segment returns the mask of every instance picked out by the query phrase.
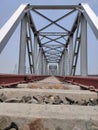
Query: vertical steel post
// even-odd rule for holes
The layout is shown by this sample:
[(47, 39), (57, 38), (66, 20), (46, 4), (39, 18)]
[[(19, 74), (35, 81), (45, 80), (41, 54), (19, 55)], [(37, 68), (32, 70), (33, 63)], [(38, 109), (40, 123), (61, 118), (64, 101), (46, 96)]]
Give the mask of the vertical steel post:
[(44, 55), (44, 75), (46, 75), (46, 60)]
[(45, 60), (46, 63), (45, 68), (45, 75), (47, 75), (47, 68), (48, 64), (46, 58)]
[(73, 36), (70, 36), (69, 43), (69, 75), (71, 75), (72, 64), (73, 56)]
[(65, 71), (65, 76), (69, 75), (68, 74), (68, 68), (69, 70), (68, 65), (68, 50), (69, 49), (65, 48), (65, 68), (64, 73)]
[(37, 66), (36, 64), (37, 68), (37, 73), (39, 76), (40, 72), (40, 46), (39, 49), (37, 59)]
[(41, 73), (43, 76), (44, 72), (44, 56), (42, 51), (41, 58), (41, 65), (42, 63)]
[(39, 72), (41, 76), (43, 73), (43, 55), (42, 48), (41, 46), (39, 52), (40, 50), (40, 55), (39, 68)]
[(57, 65), (57, 75), (59, 75), (59, 62)]
[(87, 71), (87, 22), (83, 15), (81, 15), (81, 41), (80, 45), (81, 49), (80, 56), (80, 70), (81, 76), (87, 76), (88, 71), (87, 73), (88, 69)]
[(65, 52), (62, 56), (62, 76), (64, 76), (65, 64)]
[(60, 66), (60, 74), (62, 77), (63, 73), (63, 56), (61, 57)]
[(49, 70), (49, 62), (47, 65), (47, 74), (50, 75)]
[(46, 66), (45, 71), (45, 75), (48, 75), (48, 64), (46, 60)]
[(45, 68), (46, 64), (46, 61), (44, 55), (43, 56), (43, 75), (45, 75), (45, 71), (46, 67)]
[(20, 48), (19, 57), (19, 61), (18, 74), (25, 74), (26, 69), (25, 65), (26, 57), (26, 42), (27, 44), (26, 34), (27, 24), (26, 17), (25, 15), (21, 21), (21, 28), (20, 41)]
[(34, 35), (34, 68), (35, 72), (34, 70), (35, 74), (37, 74), (37, 43), (38, 45), (37, 35)]
[(37, 74), (41, 75), (41, 72), (42, 66), (41, 62), (42, 58), (41, 60), (42, 55), (41, 57), (42, 53), (42, 49), (43, 48), (39, 47), (39, 66), (38, 67), (39, 73)]
[(59, 75), (61, 75), (61, 60), (60, 58), (59, 67)]

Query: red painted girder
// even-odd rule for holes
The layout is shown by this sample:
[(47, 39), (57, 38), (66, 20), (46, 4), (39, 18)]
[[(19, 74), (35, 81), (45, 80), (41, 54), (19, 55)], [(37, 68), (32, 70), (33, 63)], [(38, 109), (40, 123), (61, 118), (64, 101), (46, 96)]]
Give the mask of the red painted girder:
[(72, 83), (72, 84), (76, 84), (82, 87), (89, 89), (89, 88), (94, 89), (98, 89), (98, 77), (93, 77), (95, 76), (89, 77), (90, 76), (85, 77), (79, 76), (68, 76), (64, 77), (62, 76), (58, 76), (56, 77), (60, 79), (59, 80)]
[(1, 74), (0, 77), (0, 86), (10, 86), (14, 85), (25, 82), (36, 81), (46, 78), (48, 76), (40, 76), (36, 75), (38, 76), (32, 75), (20, 75), (6, 74)]

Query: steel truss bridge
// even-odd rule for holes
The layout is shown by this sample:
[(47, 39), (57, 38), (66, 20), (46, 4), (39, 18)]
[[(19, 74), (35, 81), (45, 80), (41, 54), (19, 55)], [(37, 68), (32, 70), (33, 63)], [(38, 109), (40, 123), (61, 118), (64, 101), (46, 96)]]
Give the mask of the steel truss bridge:
[[(87, 26), (87, 22), (98, 40), (98, 18), (92, 10), (87, 4), (72, 5), (54, 6), (49, 6), (22, 4), (7, 22), (0, 30), (0, 54), (7, 44), (9, 39), (13, 34), (15, 30), (21, 22), (20, 34), (19, 37), (20, 37), (19, 60), (18, 74), (0, 74), (0, 130), (9, 130), (13, 129), (20, 130), (98, 130), (98, 76), (89, 76), (87, 70), (88, 70), (87, 57)], [(80, 58), (80, 76), (76, 76), (76, 71), (78, 62), (78, 58)], [(30, 70), (30, 74), (27, 74), (25, 68), (28, 57), (28, 61)], [(52, 16), (48, 15), (47, 10), (52, 12)], [(54, 18), (56, 14), (60, 18), (54, 19)], [(65, 26), (70, 23), (72, 23), (70, 27)], [(59, 9), (60, 14), (55, 12)], [(37, 16), (35, 21), (34, 18), (35, 14)], [(40, 18), (44, 19), (41, 22)], [(66, 19), (70, 17), (72, 19)], [(48, 24), (45, 22), (48, 21)]]
[[(15, 12), (12, 16), (1, 29), (0, 32), (0, 52), (1, 54), (3, 50), (7, 44), (8, 41), (14, 32), (20, 22), (21, 22), (20, 41), (19, 62), (18, 74), (25, 74), (26, 55), (28, 53), (28, 58), (30, 70), (30, 73), (36, 75), (49, 75), (52, 73), (53, 75), (66, 76), (74, 76), (76, 71), (77, 63), (79, 52), (80, 49), (80, 75), (83, 76), (87, 76), (88, 72), (87, 73), (88, 68), (87, 61), (87, 22), (98, 40), (98, 18), (89, 6), (88, 4), (84, 4), (82, 3), (78, 5), (65, 5), (61, 6), (55, 5), (57, 6), (40, 5), (36, 5), (22, 4)], [(68, 12), (63, 15), (55, 20), (50, 19), (50, 18), (42, 13), (42, 10), (46, 11), (47, 10), (65, 10)], [(45, 25), (39, 29), (36, 28), (36, 23), (34, 22), (32, 12), (41, 17), (49, 22), (49, 24)], [(70, 29), (66, 28), (66, 22), (65, 24), (65, 28), (64, 26), (59, 24), (59, 22), (65, 19), (71, 15), (73, 15), (71, 14), (75, 13), (74, 21)], [(53, 25), (57, 26), (56, 27), (56, 28), (52, 28)], [(40, 24), (40, 20), (38, 19), (39, 24)], [(51, 27), (51, 29), (50, 30), (47, 28)], [(44, 24), (44, 19), (43, 22)]]

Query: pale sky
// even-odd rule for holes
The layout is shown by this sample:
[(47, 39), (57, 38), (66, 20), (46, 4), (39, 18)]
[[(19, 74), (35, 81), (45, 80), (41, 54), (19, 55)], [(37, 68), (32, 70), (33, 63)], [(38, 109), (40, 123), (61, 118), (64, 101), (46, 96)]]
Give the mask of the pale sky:
[[(80, 3), (88, 3), (89, 5), (93, 10), (98, 17), (98, 0), (2, 0), (0, 6), (0, 28), (1, 28), (19, 6), (20, 4), (25, 3), (30, 3), (32, 5), (70, 5), (74, 4), (76, 5)], [(5, 47), (3, 51), (0, 55), (0, 73), (15, 73), (18, 65), (19, 53), (19, 34), (20, 32), (19, 27), (18, 27), (9, 41), (6, 47)], [(97, 56), (98, 52), (98, 41), (95, 37), (91, 30), (92, 29), (88, 29), (88, 73), (91, 74), (98, 74), (98, 60)]]

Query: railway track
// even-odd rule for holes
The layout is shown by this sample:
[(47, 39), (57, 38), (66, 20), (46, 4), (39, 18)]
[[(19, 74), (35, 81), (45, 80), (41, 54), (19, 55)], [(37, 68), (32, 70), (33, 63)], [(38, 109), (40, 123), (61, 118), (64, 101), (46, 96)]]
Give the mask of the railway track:
[(8, 130), (12, 129), (21, 130), (98, 130), (98, 97), (97, 90), (98, 78), (94, 78), (90, 77), (86, 79), (87, 78), (75, 77), (52, 77), (38, 76), (34, 76), (28, 75), (30, 76), (4, 75), (0, 75), (0, 126), (0, 130)]

